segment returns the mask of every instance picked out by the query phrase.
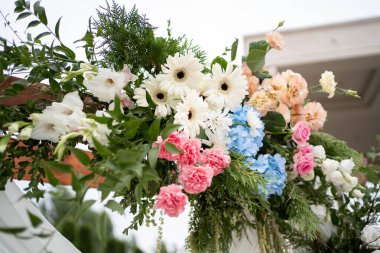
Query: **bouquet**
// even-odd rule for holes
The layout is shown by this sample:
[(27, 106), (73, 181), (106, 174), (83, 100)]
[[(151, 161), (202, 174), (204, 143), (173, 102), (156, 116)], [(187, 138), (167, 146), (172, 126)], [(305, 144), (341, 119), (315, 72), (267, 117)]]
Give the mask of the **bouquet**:
[[(17, 0), (15, 11), (18, 15), (18, 20), (33, 17), (27, 27), (44, 26), (47, 31), (35, 36), (29, 34), (26, 40), (11, 44), (5, 39), (1, 40), (0, 77), (5, 80), (14, 74), (25, 75), (3, 91), (3, 96), (10, 97), (31, 88), (41, 81), (50, 83), (41, 87), (42, 98), (14, 107), (1, 107), (2, 126), (0, 144), (0, 185), (4, 190), (7, 180), (28, 178), (30, 182), (27, 195), (38, 199), (45, 193), (38, 185), (46, 181), (55, 186), (60, 183), (57, 172), (67, 174), (76, 193), (75, 202), (86, 210), (93, 202), (84, 201), (83, 197), (89, 187), (97, 187), (107, 208), (122, 213), (127, 207), (135, 217), (125, 233), (144, 224), (156, 225), (155, 212), (175, 218), (189, 205), (191, 210), (187, 248), (192, 252), (229, 252), (234, 236), (243, 237), (248, 227), (257, 230), (260, 248), (264, 252), (284, 252), (288, 249), (300, 247), (326, 249), (329, 239), (337, 235), (338, 217), (353, 204), (360, 208), (360, 199), (372, 193), (354, 172), (364, 165), (362, 155), (330, 135), (320, 132), (327, 118), (327, 113), (320, 103), (307, 100), (311, 92), (325, 92), (330, 99), (339, 94), (359, 97), (355, 91), (338, 88), (333, 72), (323, 72), (319, 84), (311, 85), (298, 73), (288, 70), (281, 73), (270, 73), (265, 70), (265, 54), (284, 47), (283, 37), (278, 31), (283, 22), (263, 40), (250, 44), (248, 53), (241, 63), (236, 59), (238, 39), (208, 65), (204, 52), (184, 36), (174, 38), (169, 24), (167, 37), (154, 36), (154, 27), (134, 7), (130, 12), (113, 2), (98, 10), (98, 17), (90, 20), (88, 30), (83, 38), (77, 41), (85, 51), (86, 61), (77, 60), (75, 53), (62, 42), (59, 30), (61, 18), (51, 30), (44, 9), (38, 0), (32, 8), (29, 1)], [(74, 156), (84, 170), (80, 171), (71, 161)], [(365, 250), (368, 245), (363, 242), (356, 245), (358, 250)], [(159, 241), (163, 232), (160, 218)], [(53, 43), (43, 43), (49, 37), (53, 38)], [(361, 232), (351, 238), (358, 241)]]

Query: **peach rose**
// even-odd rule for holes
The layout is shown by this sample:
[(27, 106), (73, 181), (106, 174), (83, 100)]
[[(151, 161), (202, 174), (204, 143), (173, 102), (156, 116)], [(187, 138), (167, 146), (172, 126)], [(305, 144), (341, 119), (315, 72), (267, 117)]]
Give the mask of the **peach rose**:
[(288, 71), (282, 73), (283, 76), (288, 83), (288, 88), (281, 98), (281, 101), (285, 104), (290, 107), (297, 104), (303, 104), (308, 94), (307, 82), (306, 81), (301, 75), (290, 70), (286, 70)]
[(303, 108), (304, 119), (309, 126), (311, 130), (312, 131), (316, 131), (322, 128), (323, 127), (327, 117), (327, 113), (319, 102), (308, 102)]
[(284, 104), (280, 103), (275, 110), (277, 112), (281, 114), (284, 118), (287, 124), (288, 123), (289, 123), (291, 119), (291, 114), (289, 108)]
[(271, 33), (266, 34), (266, 40), (272, 48), (274, 48), (278, 50), (283, 50), (284, 46), (284, 42), (283, 37), (280, 32), (275, 31), (273, 32), (269, 32)]
[(262, 116), (265, 116), (266, 114), (271, 108), (273, 104), (272, 100), (268, 97), (267, 93), (263, 90), (259, 90), (252, 94), (252, 95), (247, 103), (258, 111), (259, 111)]

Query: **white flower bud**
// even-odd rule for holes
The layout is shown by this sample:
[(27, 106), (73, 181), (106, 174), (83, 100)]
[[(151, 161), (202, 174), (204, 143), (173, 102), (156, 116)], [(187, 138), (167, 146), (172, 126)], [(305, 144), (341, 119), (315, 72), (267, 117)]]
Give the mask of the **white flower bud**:
[(21, 131), (18, 137), (21, 140), (28, 140), (31, 136), (33, 128), (30, 126), (26, 127), (24, 127)]
[(356, 198), (363, 198), (364, 197), (364, 193), (362, 193), (359, 189), (355, 189), (352, 191), (352, 195)]
[(302, 180), (309, 181), (310, 181), (314, 179), (315, 175), (314, 170), (311, 170), (307, 173), (300, 176), (304, 179)]

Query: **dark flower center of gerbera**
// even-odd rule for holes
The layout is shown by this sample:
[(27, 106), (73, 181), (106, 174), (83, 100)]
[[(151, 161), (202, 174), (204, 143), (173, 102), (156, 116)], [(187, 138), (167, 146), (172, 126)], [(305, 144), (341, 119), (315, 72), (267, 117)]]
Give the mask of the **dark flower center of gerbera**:
[(177, 72), (177, 74), (176, 74), (178, 79), (183, 79), (185, 77), (185, 73), (181, 70), (182, 71)]
[(224, 91), (228, 90), (228, 84), (225, 82), (224, 81), (221, 85), (221, 89)]
[(165, 95), (163, 93), (159, 93), (156, 95), (157, 99), (161, 100), (165, 98)]
[(192, 112), (190, 110), (188, 114), (188, 119), (190, 120), (192, 117)]

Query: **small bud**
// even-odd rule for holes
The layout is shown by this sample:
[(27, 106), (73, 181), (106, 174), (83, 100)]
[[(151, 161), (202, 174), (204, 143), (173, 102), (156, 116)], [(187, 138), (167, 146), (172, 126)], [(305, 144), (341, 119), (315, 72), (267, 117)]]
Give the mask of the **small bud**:
[(358, 95), (357, 91), (349, 89), (348, 89), (346, 90), (345, 91), (345, 95), (354, 97), (359, 99), (362, 98)]

